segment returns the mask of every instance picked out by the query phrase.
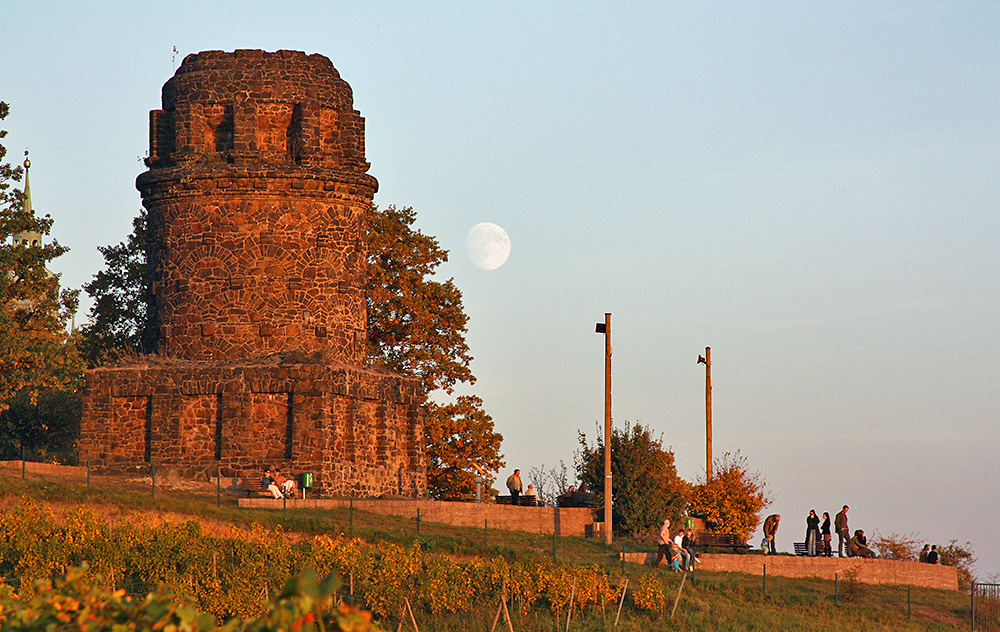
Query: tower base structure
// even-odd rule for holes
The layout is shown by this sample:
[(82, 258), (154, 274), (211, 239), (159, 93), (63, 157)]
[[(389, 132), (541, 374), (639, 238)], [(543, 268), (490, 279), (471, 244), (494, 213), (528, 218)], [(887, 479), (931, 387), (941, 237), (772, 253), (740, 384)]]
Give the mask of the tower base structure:
[(171, 472), (183, 477), (223, 476), (228, 477), (260, 476), (265, 468), (280, 467), (285, 474), (313, 473), (313, 493), (321, 496), (338, 495), (423, 497), (426, 492), (423, 421), (416, 381), (383, 370), (332, 363), (295, 363), (275, 357), (255, 362), (217, 364), (176, 361), (90, 370), (87, 377), (80, 448), (96, 474), (146, 474), (154, 466), (157, 472)]

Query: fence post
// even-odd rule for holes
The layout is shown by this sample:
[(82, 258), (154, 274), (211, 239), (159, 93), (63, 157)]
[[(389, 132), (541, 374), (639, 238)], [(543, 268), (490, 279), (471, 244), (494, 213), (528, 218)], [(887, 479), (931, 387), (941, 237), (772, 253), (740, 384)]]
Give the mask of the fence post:
[(911, 617), (911, 587), (909, 584), (907, 587), (907, 618), (910, 619)]
[(349, 520), (350, 528), (350, 532), (353, 536), (353, 524), (354, 502), (354, 492), (352, 491), (350, 499)]
[(762, 593), (765, 598), (766, 598), (766, 564), (767, 563), (763, 564), (762, 581)]
[(217, 468), (217, 507), (221, 507), (221, 468)]
[(151, 470), (152, 492), (152, 496), (156, 497), (155, 496), (156, 479), (155, 468), (155, 464), (151, 464)]
[(484, 547), (488, 547), (488, 519), (484, 519)]
[(556, 533), (554, 529), (552, 539), (552, 553), (553, 561), (556, 561)]
[(622, 543), (621, 560), (621, 567), (622, 573), (624, 576), (625, 572), (625, 546), (624, 539)]
[(835, 589), (834, 600), (835, 606), (839, 606), (838, 601), (839, 594), (838, 590), (839, 586), (839, 573), (835, 573)]
[(970, 590), (970, 595), (971, 605), (970, 603), (971, 617), (970, 630), (975, 631), (976, 617), (976, 609), (975, 611), (976, 601), (975, 597), (976, 591), (976, 583), (973, 579)]
[(416, 534), (419, 538), (420, 532), (420, 509), (418, 506), (417, 510), (416, 519)]
[(87, 460), (87, 487), (90, 488), (91, 484), (91, 480), (90, 457), (88, 457)]
[(21, 456), (22, 464), (22, 479), (26, 479), (26, 453), (24, 445), (22, 444)]

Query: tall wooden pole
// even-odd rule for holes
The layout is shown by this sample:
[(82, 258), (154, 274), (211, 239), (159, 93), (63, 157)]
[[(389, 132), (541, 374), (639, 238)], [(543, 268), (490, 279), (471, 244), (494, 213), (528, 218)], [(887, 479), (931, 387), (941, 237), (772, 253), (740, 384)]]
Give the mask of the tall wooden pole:
[(705, 393), (706, 405), (706, 479), (711, 481), (712, 475), (712, 392), (711, 369), (711, 351), (710, 347), (706, 347), (705, 351), (706, 379)]
[(611, 439), (612, 435), (611, 424), (611, 359), (612, 355), (611, 336), (611, 313), (605, 313), (605, 430), (604, 434), (605, 440), (604, 460), (605, 464), (604, 505), (605, 540), (607, 545), (612, 544), (612, 483), (611, 460)]

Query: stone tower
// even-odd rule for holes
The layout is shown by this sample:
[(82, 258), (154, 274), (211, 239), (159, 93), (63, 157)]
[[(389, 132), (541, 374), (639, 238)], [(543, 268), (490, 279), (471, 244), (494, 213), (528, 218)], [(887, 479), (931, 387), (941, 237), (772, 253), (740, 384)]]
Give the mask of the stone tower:
[(366, 323), (364, 283), (366, 253), (365, 213), (378, 186), (364, 159), (364, 120), (354, 108), (351, 89), (326, 57), (293, 52), (238, 51), (234, 54), (212, 51), (189, 56), (163, 88), (163, 109), (151, 112), (149, 170), (136, 181), (149, 215), (160, 350), (168, 355), (190, 359), (234, 360), (287, 350), (327, 351), (332, 359), (357, 366), (364, 359)]
[(80, 447), (99, 471), (127, 471), (160, 464), (188, 473), (254, 474), (267, 465), (284, 465), (285, 470), (313, 472), (321, 493), (418, 494), (426, 487), (417, 383), (393, 373), (362, 367), (366, 344), (365, 278), (367, 247), (365, 215), (377, 187), (364, 156), (364, 120), (354, 108), (351, 89), (326, 57), (293, 51), (239, 50), (233, 53), (210, 51), (189, 55), (162, 90), (162, 109), (150, 113), (149, 170), (136, 179), (148, 217), (148, 258), (152, 290), (150, 328), (145, 334), (160, 354), (146, 364), (89, 372)]

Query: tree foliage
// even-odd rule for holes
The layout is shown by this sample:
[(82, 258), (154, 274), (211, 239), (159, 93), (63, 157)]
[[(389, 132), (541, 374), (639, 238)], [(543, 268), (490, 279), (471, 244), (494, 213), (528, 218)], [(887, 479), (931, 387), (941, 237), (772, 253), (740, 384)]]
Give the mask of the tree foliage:
[(948, 545), (938, 547), (939, 564), (957, 567), (959, 590), (970, 591), (974, 577), (973, 570), (976, 560), (970, 541), (960, 545), (957, 540), (951, 539)]
[(21, 459), (23, 447), (27, 460), (39, 462), (55, 462), (67, 465), (75, 465), (78, 461), (77, 449), (82, 411), (82, 394), (78, 388), (41, 390), (33, 403), (29, 390), (23, 390), (7, 402), (8, 408), (0, 412), (0, 460)]
[(746, 457), (738, 451), (734, 455), (727, 452), (713, 463), (714, 474), (711, 480), (701, 479), (692, 487), (688, 509), (692, 515), (703, 516), (713, 531), (737, 534), (745, 542), (756, 529), (760, 522), (760, 512), (771, 503), (766, 487), (766, 482), (761, 474), (750, 471)]
[(432, 496), (450, 499), (469, 498), (475, 489), (473, 463), (488, 471), (504, 466), (499, 447), (503, 437), (495, 432), (491, 417), (482, 410), (482, 399), (472, 396), (460, 397), (452, 404), (435, 404), (428, 396), (437, 389), (451, 395), (457, 383), (475, 383), (475, 378), (469, 366), (472, 358), (465, 336), (468, 317), (464, 312), (461, 293), (451, 278), (443, 282), (432, 279), (436, 269), (448, 259), (448, 252), (440, 247), (436, 239), (412, 227), (417, 215), (411, 207), (380, 209), (373, 204), (368, 214), (368, 358), (371, 363), (417, 378), (420, 382), (426, 399), (425, 433), (428, 462), (428, 486)]
[[(0, 410), (6, 409), (9, 399), (19, 393), (25, 393), (29, 401), (34, 402), (39, 392), (49, 388), (61, 388), (79, 377), (82, 368), (76, 350), (65, 329), (78, 304), (78, 291), (60, 290), (58, 277), (48, 272), (45, 265), (69, 249), (52, 240), (48, 245), (43, 238), (39, 244), (13, 244), (11, 237), (25, 231), (48, 236), (53, 220), (48, 216), (39, 218), (23, 205), (24, 195), (22, 191), (11, 187), (12, 183), (19, 182), (24, 172), (22, 167), (13, 167), (4, 160), (7, 149), (0, 143), (0, 365)], [(0, 101), (0, 121), (9, 114), (9, 105)], [(0, 140), (6, 136), (6, 130), (0, 130)]]
[[(482, 401), (478, 396), (459, 396), (454, 403), (444, 404), (428, 403), (425, 420), (425, 431), (428, 477), (428, 487), (433, 498), (444, 500), (470, 500), (476, 498), (475, 465), (488, 472), (499, 470), (505, 465), (499, 453), (502, 436), (494, 430), (492, 419), (482, 408)], [(491, 493), (494, 478), (487, 474), (484, 478), (484, 492)]]
[[(661, 439), (655, 439), (648, 427), (636, 423), (621, 429), (613, 428), (611, 438), (611, 461), (613, 488), (612, 499), (612, 517), (615, 532), (645, 535), (662, 524), (664, 518), (678, 519), (686, 504), (689, 486), (677, 475), (673, 451), (663, 448)], [(598, 434), (594, 445), (590, 445), (582, 431), (579, 435), (580, 447), (575, 456), (577, 475), (580, 482), (595, 494), (598, 506), (602, 506), (604, 501), (604, 438)]]
[(918, 534), (904, 535), (893, 532), (888, 535), (884, 535), (876, 531), (870, 542), (871, 547), (881, 559), (905, 561), (917, 561), (921, 544)]
[(105, 265), (84, 288), (94, 301), (89, 313), (90, 322), (82, 327), (81, 354), (91, 367), (118, 361), (136, 353), (150, 353), (153, 346), (144, 338), (149, 314), (149, 282), (147, 278), (146, 235), (146, 211), (144, 207), (133, 221), (133, 231), (126, 240), (116, 245), (97, 248), (104, 258)]
[(417, 213), (410, 207), (398, 208), (391, 205), (383, 210), (373, 204), (368, 214), (368, 239), (369, 243), (367, 296), (368, 318), (368, 358), (371, 363), (420, 379), (425, 394), (441, 388), (449, 394), (458, 382), (475, 383), (475, 378), (469, 365), (473, 357), (465, 340), (467, 316), (464, 312), (461, 293), (451, 278), (443, 282), (431, 279), (437, 268), (448, 259), (448, 252), (440, 247), (436, 239), (412, 228)]

